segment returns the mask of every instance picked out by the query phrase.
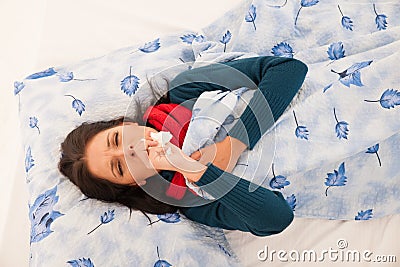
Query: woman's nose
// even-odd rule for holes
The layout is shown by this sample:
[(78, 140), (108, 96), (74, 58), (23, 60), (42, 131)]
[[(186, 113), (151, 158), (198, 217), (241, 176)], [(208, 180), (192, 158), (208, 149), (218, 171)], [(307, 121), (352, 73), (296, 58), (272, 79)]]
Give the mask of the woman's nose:
[(127, 157), (131, 156), (131, 157), (133, 156), (135, 152), (135, 148), (134, 145), (130, 144), (125, 148), (125, 154)]
[[(145, 138), (141, 139), (135, 143), (127, 144), (126, 149), (125, 158), (128, 159), (131, 157), (136, 157), (134, 158), (140, 161), (140, 163), (139, 164), (143, 164), (145, 168), (152, 169), (153, 169), (153, 167), (149, 160), (148, 149), (147, 151), (148, 146), (145, 139), (143, 139)], [(138, 164), (139, 163), (137, 161), (136, 164)], [(134, 166), (135, 168), (138, 166)]]
[(125, 146), (125, 155), (129, 157), (130, 156), (134, 156), (135, 152), (136, 148), (137, 150), (137, 145), (132, 144), (128, 144), (126, 148)]
[(134, 152), (133, 149), (130, 148), (133, 146), (129, 145), (124, 147), (123, 146), (119, 146), (119, 147), (112, 150), (111, 152), (112, 156), (117, 157), (122, 157), (126, 155), (126, 156), (130, 155)]

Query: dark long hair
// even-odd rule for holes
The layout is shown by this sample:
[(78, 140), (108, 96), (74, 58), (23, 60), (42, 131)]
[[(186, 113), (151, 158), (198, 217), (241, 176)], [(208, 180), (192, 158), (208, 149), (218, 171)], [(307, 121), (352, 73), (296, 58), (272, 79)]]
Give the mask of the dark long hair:
[[(69, 133), (64, 141), (61, 145), (61, 157), (58, 166), (60, 172), (79, 188), (83, 194), (90, 198), (94, 198), (109, 203), (119, 203), (129, 208), (131, 212), (134, 210), (139, 210), (150, 220), (146, 213), (156, 214), (173, 213), (177, 211), (178, 207), (164, 203), (154, 198), (148, 194), (139, 186), (133, 186), (116, 184), (104, 179), (93, 176), (89, 171), (86, 163), (84, 159), (86, 145), (97, 133), (114, 127), (119, 125), (125, 121), (133, 121), (125, 117), (120, 117), (113, 120), (93, 122), (85, 122)], [(162, 102), (166, 101), (165, 97)]]

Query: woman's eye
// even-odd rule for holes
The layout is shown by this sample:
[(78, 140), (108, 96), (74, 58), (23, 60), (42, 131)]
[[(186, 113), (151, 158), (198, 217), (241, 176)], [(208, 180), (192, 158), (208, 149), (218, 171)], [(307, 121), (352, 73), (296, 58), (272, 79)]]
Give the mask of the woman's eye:
[(120, 161), (118, 161), (117, 165), (118, 171), (121, 177), (122, 175), (123, 177), (123, 173)]
[(114, 137), (114, 141), (116, 146), (118, 147), (118, 137), (119, 133), (117, 131)]

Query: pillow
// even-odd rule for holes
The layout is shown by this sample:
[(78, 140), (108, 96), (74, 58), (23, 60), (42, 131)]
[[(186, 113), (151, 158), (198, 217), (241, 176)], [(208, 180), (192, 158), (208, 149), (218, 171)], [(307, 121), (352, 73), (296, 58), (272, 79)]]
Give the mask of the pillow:
[[(168, 90), (164, 78), (170, 80), (178, 73), (191, 67), (194, 57), (190, 43), (195, 37), (202, 38), (198, 33), (188, 32), (181, 32), (115, 51), (104, 56), (68, 65), (50, 68), (30, 75), (14, 84), (15, 94), (19, 99), (21, 131), (25, 153), (26, 182), (29, 193), (29, 216), (31, 223), (31, 236), (30, 241), (31, 251), (30, 266), (60, 266), (68, 263), (73, 266), (165, 266), (217, 266), (236, 266), (238, 260), (227, 242), (222, 229), (210, 227), (189, 220), (181, 213), (149, 215), (152, 223), (139, 211), (133, 211), (131, 216), (128, 208), (115, 204), (107, 204), (97, 200), (86, 198), (74, 184), (60, 174), (57, 167), (60, 156), (60, 145), (68, 133), (85, 121), (107, 120), (127, 114), (134, 118)], [(153, 79), (158, 86), (155, 91), (151, 91), (146, 79)], [(161, 71), (163, 75), (155, 75)]]

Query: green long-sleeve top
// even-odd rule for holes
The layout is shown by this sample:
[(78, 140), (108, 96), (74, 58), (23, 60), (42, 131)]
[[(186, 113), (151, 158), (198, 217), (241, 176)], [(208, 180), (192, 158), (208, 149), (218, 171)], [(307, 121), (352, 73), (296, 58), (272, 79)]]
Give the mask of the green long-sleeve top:
[[(213, 64), (185, 71), (178, 75), (171, 81), (168, 96), (170, 102), (184, 105), (191, 108), (198, 97), (205, 91), (218, 90), (232, 90), (244, 86), (256, 90), (252, 98), (240, 118), (228, 133), (232, 137), (239, 139), (251, 150), (261, 137), (274, 123), (282, 114), (298, 91), (303, 82), (308, 69), (304, 63), (295, 59), (267, 56), (263, 56), (232, 61), (221, 64)], [(189, 219), (211, 226), (220, 227), (224, 229), (239, 230), (252, 233), (259, 236), (264, 236), (278, 233), (285, 229), (293, 220), (293, 212), (280, 192), (270, 190), (259, 186), (254, 192), (249, 192), (250, 182), (220, 169), (211, 163), (207, 163), (207, 170), (195, 184), (213, 196), (224, 195), (216, 200), (202, 206), (190, 207), (180, 207), (180, 211)], [(172, 179), (172, 175), (164, 175), (168, 180)], [(233, 188), (223, 195), (227, 188)]]

